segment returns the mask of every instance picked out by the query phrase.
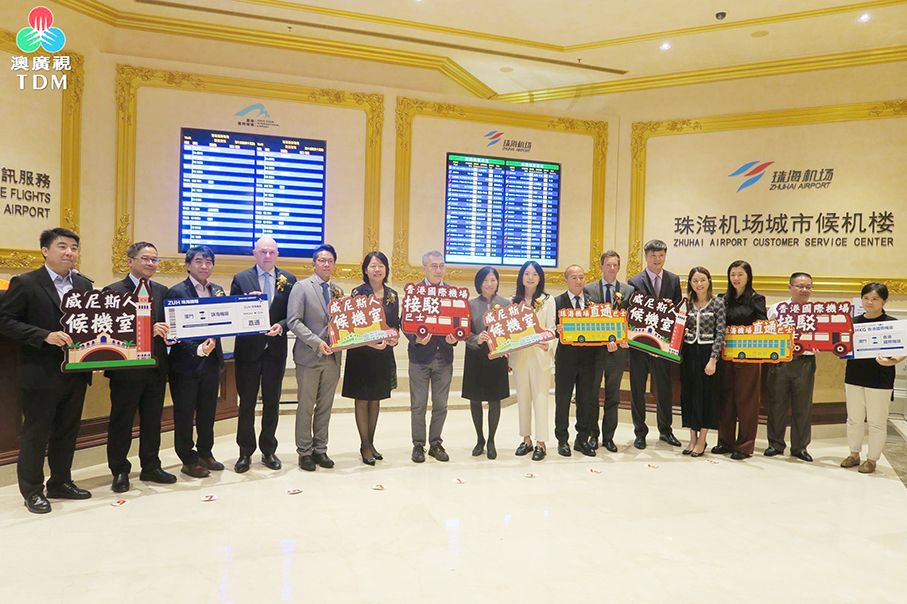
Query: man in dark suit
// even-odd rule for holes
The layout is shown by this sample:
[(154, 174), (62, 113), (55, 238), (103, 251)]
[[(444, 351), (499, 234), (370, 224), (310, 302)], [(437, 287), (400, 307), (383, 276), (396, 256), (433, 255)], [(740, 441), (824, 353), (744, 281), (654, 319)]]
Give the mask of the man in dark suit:
[(176, 482), (176, 477), (162, 469), (159, 455), (161, 436), (161, 420), (167, 384), (168, 362), (166, 339), (169, 333), (164, 311), (164, 302), (169, 291), (167, 287), (151, 280), (157, 269), (159, 259), (156, 247), (151, 243), (142, 241), (132, 244), (127, 251), (127, 262), (130, 271), (124, 279), (108, 285), (106, 289), (122, 293), (135, 292), (142, 278), (146, 280), (148, 294), (150, 294), (153, 331), (152, 355), (158, 363), (155, 367), (109, 371), (105, 374), (110, 380), (111, 411), (108, 427), (107, 454), (109, 468), (113, 476), (112, 491), (119, 493), (128, 491), (131, 465), (127, 458), (132, 439), (132, 429), (136, 411), (140, 417), (140, 432), (139, 455), (142, 481), (169, 484)]
[[(555, 356), (555, 435), (558, 441), (558, 453), (563, 456), (572, 456), (568, 442), (569, 410), (571, 399), (575, 389), (576, 395), (576, 433), (574, 449), (587, 456), (593, 456), (597, 454), (588, 441), (592, 431), (590, 420), (592, 416), (591, 408), (593, 404), (597, 405), (597, 398), (593, 383), (598, 347), (571, 345), (557, 345)], [(584, 269), (578, 265), (570, 265), (564, 273), (568, 290), (555, 298), (556, 310), (571, 309), (584, 310), (591, 301), (584, 291), (585, 281)], [(560, 316), (556, 321), (560, 333)]]
[(267, 294), (271, 325), (268, 333), (236, 337), (234, 355), (237, 386), (240, 401), (236, 441), (241, 453), (235, 465), (235, 472), (244, 473), (250, 469), (252, 455), (256, 449), (255, 426), (255, 408), (260, 387), (262, 398), (262, 418), (259, 445), (262, 455), (262, 464), (273, 470), (281, 470), (281, 463), (276, 454), (277, 442), (275, 434), (278, 423), (281, 388), (285, 370), (287, 353), (287, 308), (290, 292), (297, 280), (294, 275), (275, 266), (279, 253), (276, 241), (269, 237), (262, 237), (256, 242), (253, 254), (257, 265), (235, 275), (231, 285), (230, 295)]
[[(40, 247), (46, 264), (38, 269), (12, 278), (8, 292), (0, 309), (0, 332), (21, 344), (18, 379), (21, 409), (24, 416), (17, 469), (19, 488), (29, 512), (43, 514), (52, 511), (48, 498), (89, 499), (91, 493), (76, 486), (71, 479), (71, 469), (86, 389), (92, 373), (63, 373), (61, 369), (66, 347), (72, 343), (71, 337), (61, 329), (62, 312), (60, 308), (63, 296), (71, 290), (91, 291), (91, 281), (74, 271), (79, 255), (79, 236), (69, 229), (56, 228), (43, 231), (40, 237)], [(44, 493), (44, 463), (45, 447), (51, 475), (47, 483), (47, 498)]]
[[(634, 445), (637, 449), (645, 449), (648, 429), (645, 423), (645, 399), (647, 378), (650, 373), (656, 386), (657, 402), (657, 424), (659, 432), (659, 439), (673, 446), (681, 445), (672, 432), (671, 426), (672, 416), (672, 401), (671, 362), (633, 348), (630, 352), (631, 409), (636, 437)], [(677, 275), (663, 269), (667, 250), (666, 242), (654, 239), (645, 244), (644, 249), (646, 269), (628, 280), (631, 286), (649, 296), (653, 296), (658, 299), (671, 299), (677, 307), (682, 299), (680, 280)]]
[[(601, 445), (611, 452), (617, 452), (617, 447), (612, 440), (618, 424), (618, 408), (620, 400), (620, 389), (627, 358), (628, 345), (611, 342), (606, 345), (598, 348), (594, 381), (595, 403), (592, 409), (592, 435), (589, 440), (592, 447), (596, 449), (599, 432), (598, 421), (599, 407), (598, 400), (603, 376), (604, 382), (605, 397), (601, 428)], [(600, 258), (602, 279), (586, 285), (585, 290), (592, 302), (600, 304), (609, 303), (615, 310), (624, 310), (628, 307), (630, 297), (635, 290), (631, 285), (616, 281), (621, 264), (620, 256), (616, 251), (608, 250)]]
[[(174, 447), (183, 464), (181, 472), (191, 477), (200, 478), (208, 476), (211, 471), (222, 471), (224, 466), (213, 457), (214, 425), (221, 370), (224, 366), (223, 355), (220, 339), (209, 338), (202, 340), (188, 340), (177, 343), (171, 347), (169, 362), (169, 374), (174, 411)], [(225, 296), (223, 288), (207, 280), (214, 271), (215, 254), (208, 246), (193, 246), (187, 251), (185, 263), (189, 277), (168, 290), (168, 299), (218, 296)], [(196, 426), (198, 441), (193, 442), (193, 421)]]

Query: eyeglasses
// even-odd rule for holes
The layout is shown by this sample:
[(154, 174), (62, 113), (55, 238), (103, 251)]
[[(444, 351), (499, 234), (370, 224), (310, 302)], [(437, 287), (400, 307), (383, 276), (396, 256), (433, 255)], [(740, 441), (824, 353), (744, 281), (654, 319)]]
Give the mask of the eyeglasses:
[(197, 258), (192, 260), (192, 264), (196, 266), (202, 267), (207, 266), (213, 266), (214, 262), (209, 259), (203, 259)]
[(137, 259), (141, 262), (146, 263), (159, 264), (161, 260), (160, 258), (156, 257), (151, 257), (143, 256), (138, 258)]
[(439, 263), (441, 264), (431, 264), (427, 265), (427, 268), (429, 268), (433, 270), (442, 270), (447, 266), (443, 263)]
[(793, 287), (799, 290), (804, 291), (812, 291), (813, 289), (813, 285), (793, 285)]
[(320, 264), (318, 265), (326, 266), (333, 265), (336, 261), (332, 258), (317, 258), (316, 260), (315, 258), (315, 263)]

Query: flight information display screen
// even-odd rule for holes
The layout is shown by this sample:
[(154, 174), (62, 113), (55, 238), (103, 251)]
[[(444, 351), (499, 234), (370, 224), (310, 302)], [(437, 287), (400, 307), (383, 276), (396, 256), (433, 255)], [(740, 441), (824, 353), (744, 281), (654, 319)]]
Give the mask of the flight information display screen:
[(311, 257), (313, 250), (324, 241), (326, 141), (184, 128), (181, 132), (180, 251), (195, 245), (208, 245), (216, 253), (232, 255), (251, 255), (256, 239), (269, 235), (277, 242), (282, 257)]
[(489, 264), (518, 266), (529, 260), (534, 260), (544, 267), (557, 266), (561, 166), (557, 164), (447, 153), (447, 170), (445, 236), (445, 261), (450, 263)]

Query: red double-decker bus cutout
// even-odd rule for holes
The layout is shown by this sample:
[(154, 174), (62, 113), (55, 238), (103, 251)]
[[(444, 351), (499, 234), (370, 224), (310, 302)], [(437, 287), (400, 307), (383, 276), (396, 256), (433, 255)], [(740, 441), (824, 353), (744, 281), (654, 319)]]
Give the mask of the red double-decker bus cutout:
[(404, 288), (405, 297), (403, 303), (401, 326), (403, 332), (422, 337), (429, 335), (452, 335), (458, 340), (465, 340), (469, 334), (470, 324), (469, 289), (451, 286), (408, 283)]
[(850, 302), (808, 302), (803, 304), (783, 302), (776, 307), (779, 325), (791, 326), (794, 330), (793, 354), (799, 355), (807, 351), (829, 351), (840, 357), (847, 357), (853, 351), (853, 333), (852, 308)]
[(329, 335), (332, 349), (336, 351), (360, 347), (383, 341), (388, 341), (399, 336), (396, 330), (388, 326), (383, 305), (374, 295), (364, 295), (360, 296), (333, 299), (329, 306), (330, 321), (329, 326)]

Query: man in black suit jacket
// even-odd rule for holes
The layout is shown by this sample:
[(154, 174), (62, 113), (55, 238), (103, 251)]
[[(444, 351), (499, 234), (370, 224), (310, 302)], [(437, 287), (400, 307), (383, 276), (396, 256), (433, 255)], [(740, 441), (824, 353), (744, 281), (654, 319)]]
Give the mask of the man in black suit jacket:
[[(169, 373), (174, 410), (174, 447), (183, 464), (181, 472), (191, 477), (200, 478), (208, 476), (210, 472), (223, 470), (223, 465), (213, 457), (214, 425), (221, 370), (224, 366), (223, 355), (220, 339), (209, 338), (178, 342), (170, 348)], [(169, 289), (167, 299), (220, 296), (226, 295), (222, 287), (207, 280), (213, 272), (215, 259), (214, 253), (208, 246), (192, 246), (186, 253), (186, 266), (190, 277)], [(196, 426), (198, 441), (193, 442), (193, 421)]]
[(142, 241), (132, 244), (127, 251), (127, 263), (131, 272), (123, 279), (104, 288), (125, 294), (136, 291), (141, 279), (145, 279), (151, 299), (153, 334), (152, 353), (158, 364), (154, 367), (109, 371), (104, 374), (109, 378), (111, 405), (107, 445), (108, 466), (113, 476), (112, 491), (119, 493), (128, 491), (131, 465), (127, 458), (132, 439), (132, 429), (137, 409), (140, 417), (140, 433), (139, 456), (141, 467), (140, 480), (164, 484), (176, 483), (176, 477), (162, 469), (159, 455), (161, 436), (161, 420), (166, 390), (168, 370), (168, 358), (166, 342), (169, 330), (165, 317), (164, 302), (169, 291), (167, 287), (151, 280), (157, 269), (159, 259), (156, 247), (151, 243)]
[(19, 388), (21, 409), (24, 415), (17, 470), (19, 488), (29, 512), (41, 514), (51, 512), (51, 507), (44, 494), (44, 456), (46, 447), (51, 476), (47, 483), (47, 498), (86, 499), (91, 497), (91, 493), (78, 487), (72, 482), (71, 469), (86, 389), (92, 373), (63, 373), (64, 350), (73, 341), (61, 328), (62, 312), (60, 308), (63, 296), (71, 290), (89, 291), (93, 288), (90, 280), (75, 272), (79, 251), (79, 235), (68, 229), (56, 228), (43, 231), (40, 237), (41, 250), (46, 264), (39, 269), (14, 277), (0, 311), (0, 332), (20, 343)]
[[(672, 432), (671, 426), (672, 416), (672, 403), (671, 362), (636, 349), (631, 349), (630, 353), (631, 409), (636, 437), (634, 445), (637, 449), (644, 449), (646, 445), (645, 437), (649, 431), (645, 423), (645, 399), (647, 378), (650, 373), (656, 386), (657, 404), (657, 424), (659, 432), (659, 439), (673, 446), (681, 445)], [(680, 280), (677, 275), (663, 269), (667, 248), (666, 242), (654, 239), (646, 243), (644, 249), (646, 264), (646, 269), (627, 280), (635, 289), (658, 299), (671, 299), (677, 307), (682, 299)]]
[(249, 471), (252, 456), (256, 448), (255, 429), (255, 408), (260, 387), (262, 398), (262, 422), (259, 443), (263, 465), (274, 470), (281, 470), (281, 463), (276, 454), (277, 442), (275, 434), (278, 423), (281, 388), (286, 366), (287, 348), (287, 308), (290, 292), (297, 280), (294, 275), (275, 266), (279, 253), (277, 244), (273, 238), (263, 237), (256, 242), (253, 254), (256, 260), (256, 266), (234, 275), (229, 295), (258, 294), (263, 293), (268, 296), (271, 327), (268, 333), (236, 337), (234, 353), (237, 388), (240, 400), (236, 440), (241, 452), (235, 466), (235, 471), (241, 473)]
[[(563, 456), (571, 456), (568, 442), (569, 408), (574, 389), (576, 393), (576, 433), (574, 449), (589, 457), (597, 454), (588, 441), (592, 431), (590, 420), (592, 415), (591, 406), (598, 403), (593, 383), (597, 353), (597, 347), (572, 345), (557, 345), (555, 356), (555, 393), (556, 399), (555, 422), (555, 435), (558, 441), (558, 453)], [(591, 302), (583, 289), (585, 285), (585, 271), (580, 265), (570, 265), (565, 272), (565, 278), (568, 290), (555, 298), (556, 310), (569, 309), (584, 309)], [(560, 316), (556, 321), (560, 329)]]
[[(618, 408), (620, 400), (620, 387), (627, 360), (627, 344), (612, 343), (598, 347), (594, 385), (596, 403), (592, 408), (592, 435), (589, 440), (592, 447), (596, 449), (599, 432), (598, 421), (599, 406), (598, 399), (603, 377), (605, 396), (601, 428), (601, 445), (610, 452), (619, 451), (612, 440), (618, 424)], [(626, 310), (631, 296), (635, 290), (629, 284), (617, 282), (617, 277), (621, 264), (620, 256), (616, 251), (608, 250), (601, 255), (600, 260), (602, 279), (586, 285), (585, 290), (593, 302), (599, 304), (610, 303), (613, 309)]]

